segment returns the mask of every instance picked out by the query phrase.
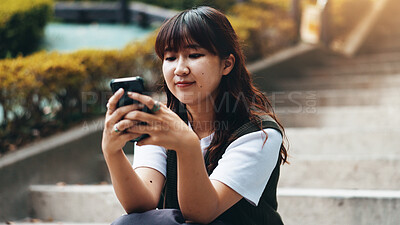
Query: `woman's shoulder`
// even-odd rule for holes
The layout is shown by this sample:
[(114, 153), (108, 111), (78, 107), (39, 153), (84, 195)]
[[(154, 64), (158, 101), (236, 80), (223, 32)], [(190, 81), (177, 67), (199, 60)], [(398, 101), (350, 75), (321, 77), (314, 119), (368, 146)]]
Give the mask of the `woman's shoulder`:
[(265, 128), (265, 129), (253, 131), (245, 134), (239, 137), (232, 142), (228, 147), (228, 149), (232, 147), (235, 147), (241, 145), (250, 145), (255, 147), (264, 145), (264, 141), (268, 142), (281, 143), (283, 139), (281, 132), (274, 128)]

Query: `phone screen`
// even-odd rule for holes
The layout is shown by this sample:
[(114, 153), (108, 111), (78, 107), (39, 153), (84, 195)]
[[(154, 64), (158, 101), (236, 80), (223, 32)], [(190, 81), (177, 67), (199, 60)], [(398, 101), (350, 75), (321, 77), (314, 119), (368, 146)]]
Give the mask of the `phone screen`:
[(111, 88), (113, 93), (114, 93), (121, 88), (125, 89), (124, 90), (124, 94), (119, 101), (117, 107), (119, 107), (136, 103), (138, 103), (138, 102), (132, 99), (127, 96), (127, 92), (136, 92), (142, 94), (145, 92), (144, 84), (143, 83), (143, 79), (140, 77), (126, 77), (128, 78), (123, 78), (113, 79), (110, 83)]

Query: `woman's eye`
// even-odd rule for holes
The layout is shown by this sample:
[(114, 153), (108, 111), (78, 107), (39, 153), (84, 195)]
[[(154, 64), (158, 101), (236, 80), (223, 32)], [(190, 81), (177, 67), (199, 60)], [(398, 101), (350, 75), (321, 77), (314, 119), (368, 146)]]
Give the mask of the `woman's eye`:
[(168, 61), (173, 61), (177, 58), (175, 57), (166, 57), (165, 60)]
[(190, 54), (189, 57), (192, 58), (198, 58), (204, 55), (202, 54), (197, 53), (193, 54)]

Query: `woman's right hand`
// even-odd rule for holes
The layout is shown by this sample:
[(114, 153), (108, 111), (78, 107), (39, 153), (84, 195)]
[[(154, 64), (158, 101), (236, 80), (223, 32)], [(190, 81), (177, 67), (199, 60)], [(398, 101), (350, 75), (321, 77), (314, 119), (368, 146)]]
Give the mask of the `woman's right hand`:
[(105, 120), (105, 124), (103, 132), (102, 143), (102, 149), (104, 154), (112, 154), (117, 152), (121, 150), (129, 140), (131, 140), (140, 136), (140, 134), (124, 132), (127, 129), (131, 127), (136, 124), (133, 120), (123, 119), (127, 113), (136, 110), (143, 108), (143, 105), (139, 104), (134, 104), (121, 107), (117, 108), (118, 100), (123, 96), (124, 90), (121, 88), (110, 98), (107, 104), (107, 110)]

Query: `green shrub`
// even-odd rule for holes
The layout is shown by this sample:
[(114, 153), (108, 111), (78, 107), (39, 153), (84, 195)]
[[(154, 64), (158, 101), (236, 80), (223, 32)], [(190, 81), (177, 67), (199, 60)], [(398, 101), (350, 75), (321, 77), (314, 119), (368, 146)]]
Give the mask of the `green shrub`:
[(52, 14), (52, 0), (1, 0), (0, 5), (0, 59), (9, 56), (13, 57), (20, 53), (25, 54), (35, 50), (39, 41), (43, 34), (43, 29), (46, 23), (50, 18)]
[(154, 35), (144, 42), (128, 44), (123, 50), (82, 50), (69, 54), (39, 52), (26, 57), (18, 57), (14, 59), (5, 59), (0, 61), (0, 104), (3, 108), (3, 114), (7, 116), (0, 126), (0, 153), (33, 140), (38, 137), (42, 137), (53, 133), (85, 118), (96, 116), (105, 113), (105, 103), (111, 95), (108, 84), (111, 78), (118, 77), (141, 75), (151, 84), (161, 75), (161, 65), (154, 52), (153, 46), (155, 37)]

